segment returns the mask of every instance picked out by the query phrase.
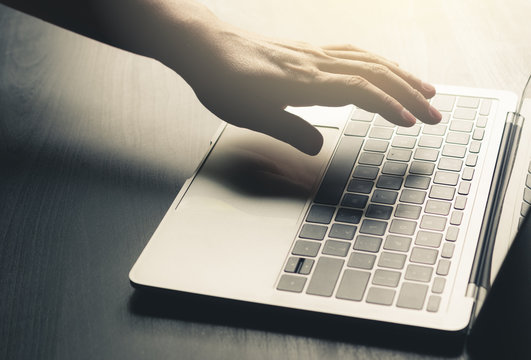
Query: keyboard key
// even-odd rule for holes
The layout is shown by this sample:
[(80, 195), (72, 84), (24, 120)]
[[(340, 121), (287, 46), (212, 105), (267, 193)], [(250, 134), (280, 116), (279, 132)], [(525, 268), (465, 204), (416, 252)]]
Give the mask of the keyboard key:
[(377, 176), (379, 167), (361, 165), (357, 165), (355, 169), (353, 175), (354, 177), (366, 179), (370, 180), (374, 180)]
[(367, 122), (355, 121), (350, 121), (347, 125), (344, 134), (348, 136), (353, 136), (364, 137), (367, 135), (370, 125), (371, 124)]
[(451, 171), (460, 172), (463, 164), (463, 161), (460, 159), (444, 157), (441, 157), (438, 164), (438, 169), (441, 170), (446, 170)]
[(383, 161), (384, 155), (380, 153), (367, 152), (363, 152), (360, 157), (359, 160), (359, 164), (368, 165), (372, 165), (377, 166), (381, 165), (382, 161)]
[(365, 219), (362, 223), (360, 230), (360, 233), (375, 235), (380, 235), (380, 236), (384, 234), (387, 226), (387, 223), (382, 221)]
[(426, 310), (429, 312), (437, 312), (439, 308), (441, 300), (441, 298), (442, 297), (433, 295), (429, 297), (429, 298)]
[(314, 263), (313, 259), (302, 258), (298, 257), (290, 257), (285, 267), (284, 271), (286, 272), (304, 274), (302, 275), (307, 275), (309, 274)]
[(348, 300), (359, 301), (362, 299), (370, 276), (369, 272), (360, 271), (356, 270), (351, 270), (347, 269), (344, 273), (337, 291), (336, 297), (340, 299), (344, 299)]
[(417, 222), (413, 221), (397, 219), (393, 219), (391, 223), (391, 225), (389, 229), (389, 232), (398, 234), (407, 235), (413, 235), (415, 231)]
[(395, 136), (392, 142), (391, 146), (396, 147), (408, 149), (413, 149), (415, 146), (416, 142), (416, 138), (408, 136)]
[(442, 136), (446, 133), (447, 129), (447, 126), (442, 124), (432, 125), (425, 124), (422, 133), (425, 135), (429, 135)]
[(367, 194), (369, 194), (372, 190), (374, 183), (373, 181), (364, 180), (354, 178), (356, 179), (351, 180), (347, 188), (347, 191), (352, 192)]
[(481, 142), (475, 140), (471, 142), (469, 150), (472, 153), (476, 154), (480, 152), (481, 146)]
[(368, 292), (366, 302), (371, 303), (382, 305), (391, 305), (394, 299), (395, 294), (395, 290), (383, 288), (371, 287)]
[(417, 161), (412, 161), (409, 172), (412, 174), (425, 175), (432, 175), (434, 170), (435, 164), (429, 162)]
[(466, 181), (462, 181), (464, 182), (461, 182), (458, 189), (458, 193), (461, 195), (468, 195), (470, 191), (471, 183)]
[(387, 252), (382, 252), (379, 259), (378, 266), (386, 268), (401, 269), (405, 266), (404, 265), (406, 259), (406, 255)]
[(399, 307), (419, 310), (423, 308), (424, 303), (428, 289), (428, 285), (412, 283), (405, 282), (402, 285), (396, 305)]
[(370, 204), (367, 209), (366, 213), (366, 217), (371, 218), (381, 219), (384, 220), (388, 220), (391, 216), (393, 209), (392, 207), (388, 206), (372, 204)]
[(391, 148), (387, 155), (387, 159), (390, 160), (398, 161), (407, 162), (411, 159), (412, 151), (407, 149)]
[(335, 238), (346, 240), (352, 240), (354, 236), (356, 230), (356, 226), (335, 223), (332, 226), (328, 237)]
[(448, 243), (445, 243), (442, 249), (441, 256), (441, 257), (446, 258), (451, 258), (453, 255), (455, 247), (455, 244), (446, 242)]
[(465, 164), (466, 166), (471, 167), (475, 167), (477, 163), (478, 157), (478, 155), (476, 154), (469, 154), (466, 159)]
[(437, 160), (439, 153), (439, 151), (435, 149), (425, 148), (417, 148), (415, 152), (414, 159), (417, 160), (431, 161), (433, 162)]
[(399, 236), (395, 235), (388, 235), (385, 242), (384, 247), (384, 249), (389, 250), (399, 251), (406, 252), (409, 250), (411, 239), (410, 237)]
[(478, 129), (474, 130), (472, 137), (473, 140), (483, 140), (484, 136), (485, 130), (481, 128), (476, 128)]
[(400, 189), (402, 184), (403, 178), (401, 177), (386, 175), (381, 175), (378, 179), (376, 186), (377, 188), (381, 188), (393, 190), (398, 190)]
[(399, 135), (415, 136), (415, 137), (419, 135), (421, 127), (421, 126), (416, 124), (410, 127), (398, 127), (396, 134)]
[(400, 197), (400, 201), (403, 202), (417, 204), (423, 204), (424, 200), (426, 196), (426, 192), (424, 191), (409, 189), (403, 189)]
[(441, 231), (445, 230), (446, 222), (447, 218), (445, 217), (429, 215), (423, 215), (422, 218), (420, 225), (420, 228), (428, 230)]
[(299, 235), (299, 237), (307, 239), (320, 240), (322, 240), (326, 234), (327, 228), (326, 226), (317, 225), (309, 224), (304, 224)]
[(376, 256), (374, 255), (355, 252), (353, 252), (350, 257), (347, 266), (356, 268), (367, 269), (369, 270), (373, 268), (375, 262)]
[(301, 258), (302, 262), (302, 265), (300, 261), (299, 264), (299, 268), (298, 273), (301, 274), (306, 275), (310, 274), (312, 268), (314, 263), (314, 261), (313, 259)]
[(420, 147), (437, 148), (437, 149), (441, 147), (443, 139), (442, 137), (424, 135), (420, 137), (419, 144), (418, 144)]
[(489, 115), (490, 110), (492, 102), (490, 99), (483, 99), (481, 105), (479, 114), (485, 116)]
[(441, 259), (438, 264), (436, 272), (437, 275), (445, 276), (448, 275), (450, 267), (450, 263), (451, 264), (449, 260)]
[(340, 205), (353, 208), (357, 208), (361, 209), (365, 208), (366, 204), (368, 200), (368, 196), (364, 195), (356, 194), (346, 193)]
[(342, 137), (337, 149), (333, 157), (326, 174), (316, 195), (315, 200), (316, 203), (331, 205), (336, 205), (340, 200), (344, 189), (362, 145), (364, 139), (353, 137)]
[(451, 131), (466, 132), (468, 133), (472, 131), (474, 124), (473, 122), (464, 120), (453, 120), (450, 122), (450, 126), (449, 128)]
[(395, 287), (397, 286), (401, 276), (401, 273), (396, 271), (377, 269), (373, 277), (372, 284), (390, 287)]
[(388, 141), (378, 140), (373, 139), (369, 139), (365, 142), (364, 149), (364, 150), (368, 151), (379, 152), (386, 152), (388, 147)]
[(369, 133), (369, 137), (371, 138), (387, 140), (391, 139), (392, 136), (394, 132), (393, 128), (373, 126), (370, 131)]
[(435, 263), (437, 259), (438, 251), (434, 249), (430, 249), (418, 247), (414, 247), (412, 250), (410, 257), (410, 261), (414, 263), (418, 263), (430, 265), (436, 264)]
[(531, 204), (531, 190), (529, 188), (525, 188), (524, 191), (524, 195), (523, 197), (525, 202), (529, 204)]
[(461, 211), (453, 211), (451, 216), (450, 219), (450, 224), (453, 225), (457, 226), (461, 225), (462, 220), (463, 216), (463, 212)]
[(351, 117), (352, 120), (358, 120), (363, 121), (370, 122), (372, 121), (374, 117), (374, 113), (371, 113), (360, 108), (356, 108), (353, 113)]
[(413, 175), (408, 175), (405, 182), (404, 186), (409, 188), (413, 188), (418, 189), (427, 190), (430, 184), (430, 178), (425, 176)]
[(459, 173), (452, 172), (438, 171), (436, 171), (434, 179), (434, 183), (438, 184), (454, 186), (457, 185), (459, 177)]
[(443, 215), (446, 216), (450, 213), (451, 203), (442, 201), (434, 200), (429, 199), (426, 204), (425, 211), (425, 212), (429, 214)]
[(303, 289), (306, 282), (306, 278), (305, 277), (283, 274), (280, 279), (277, 288), (278, 290), (301, 293)]
[(316, 223), (329, 224), (332, 218), (335, 211), (334, 207), (325, 206), (321, 205), (312, 205), (312, 206), (307, 216), (306, 221)]
[(439, 294), (443, 292), (444, 290), (446, 279), (442, 277), (436, 277), (433, 282), (432, 288), (432, 292), (435, 293)]
[(418, 232), (416, 237), (415, 244), (418, 245), (430, 247), (437, 248), (440, 246), (442, 239), (442, 234), (440, 233), (435, 233), (433, 232), (423, 231), (422, 230)]
[(345, 222), (354, 224), (358, 224), (360, 222), (363, 212), (360, 210), (351, 209), (347, 208), (340, 208), (337, 213), (336, 216), (335, 220), (339, 222)]
[(344, 260), (340, 259), (325, 257), (321, 257), (318, 261), (306, 292), (307, 294), (325, 296), (331, 296), (337, 282), (339, 275), (344, 263)]
[(467, 199), (465, 196), (457, 196), (456, 199), (454, 206), (455, 209), (460, 210), (464, 210), (466, 205)]
[(396, 127), (396, 125), (392, 123), (391, 123), (382, 117), (381, 115), (377, 114), (375, 120), (374, 118), (373, 124), (376, 126), (390, 127), (392, 128)]
[(350, 247), (350, 243), (348, 242), (339, 241), (333, 240), (327, 240), (323, 248), (322, 253), (328, 255), (340, 256), (342, 257), (346, 256), (348, 252)]
[(385, 174), (395, 175), (399, 176), (403, 176), (406, 172), (407, 168), (407, 164), (406, 163), (402, 163), (390, 161), (386, 161), (382, 169), (382, 173)]
[(294, 273), (298, 270), (297, 269), (299, 262), (302, 258), (296, 257), (290, 257), (288, 260), (284, 269), (285, 272)]
[(395, 217), (402, 218), (404, 218), (416, 220), (420, 217), (420, 214), (422, 209), (420, 206), (403, 204), (398, 204), (395, 211)]
[(466, 154), (466, 146), (451, 144), (446, 144), (443, 148), (442, 156), (443, 155), (444, 156), (460, 158), (464, 158)]
[(465, 168), (462, 173), (462, 179), (464, 180), (471, 181), (473, 178), (474, 172), (474, 168), (470, 167), (465, 167)]
[(399, 194), (395, 191), (383, 190), (379, 189), (374, 191), (372, 196), (371, 201), (377, 203), (387, 204), (391, 205), (395, 203), (398, 195)]
[(367, 251), (368, 252), (378, 252), (380, 248), (382, 242), (382, 238), (362, 235), (358, 235), (355, 242), (354, 247), (355, 250)]
[(451, 95), (441, 95), (437, 94), (432, 100), (431, 105), (440, 111), (452, 111), (455, 103), (456, 97)]
[(476, 127), (481, 128), (485, 128), (487, 124), (488, 120), (488, 117), (484, 116), (479, 116), (476, 122)]
[(449, 200), (449, 201), (453, 200), (453, 198), (455, 194), (455, 189), (456, 188), (447, 186), (439, 185), (432, 185), (431, 189), (430, 190), (429, 197), (433, 199), (445, 200)]
[(405, 279), (408, 280), (423, 282), (430, 282), (433, 270), (431, 267), (424, 266), (411, 264), (407, 266), (406, 274), (405, 275)]
[(447, 112), (441, 112), (442, 117), (440, 123), (441, 124), (448, 124), (451, 116), (451, 114)]
[(447, 231), (445, 239), (448, 241), (456, 241), (458, 236), (459, 230), (459, 228), (458, 227), (450, 226)]
[(299, 240), (297, 240), (291, 254), (296, 255), (303, 256), (314, 257), (318, 254), (320, 246), (320, 243), (312, 241)]
[(467, 145), (471, 136), (467, 133), (453, 132), (449, 132), (446, 138), (446, 142), (454, 144)]
[(477, 109), (479, 105), (480, 101), (480, 99), (479, 98), (469, 97), (460, 97), (457, 103), (457, 107), (463, 107)]
[(475, 109), (457, 108), (456, 108), (453, 114), (453, 118), (457, 119), (470, 120), (474, 120), (476, 116), (476, 111)]

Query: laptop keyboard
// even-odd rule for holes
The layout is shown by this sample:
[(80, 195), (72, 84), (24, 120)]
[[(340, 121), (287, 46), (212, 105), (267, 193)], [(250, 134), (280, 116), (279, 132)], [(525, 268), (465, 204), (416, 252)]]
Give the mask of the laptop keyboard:
[(418, 124), (408, 128), (396, 126), (377, 115), (358, 109), (353, 111), (335, 153), (292, 247), (277, 285), (278, 290), (381, 305), (437, 312), (452, 263), (455, 246), (475, 171), (492, 103), (491, 99), (437, 95), (431, 102), (443, 115), (442, 123), (435, 125)]

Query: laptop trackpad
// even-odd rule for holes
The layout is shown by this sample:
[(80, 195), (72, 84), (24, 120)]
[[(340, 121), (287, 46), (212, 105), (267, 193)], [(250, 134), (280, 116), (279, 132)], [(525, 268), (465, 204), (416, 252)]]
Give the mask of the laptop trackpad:
[(273, 289), (275, 281), (298, 229), (298, 225), (308, 199), (315, 190), (340, 134), (339, 130), (334, 128), (319, 128), (325, 139), (323, 149), (318, 156), (308, 156), (283, 143), (264, 135), (228, 125), (201, 169), (176, 209), (168, 213), (137, 264), (152, 275), (162, 287), (217, 296), (237, 297), (250, 300), (265, 288)]

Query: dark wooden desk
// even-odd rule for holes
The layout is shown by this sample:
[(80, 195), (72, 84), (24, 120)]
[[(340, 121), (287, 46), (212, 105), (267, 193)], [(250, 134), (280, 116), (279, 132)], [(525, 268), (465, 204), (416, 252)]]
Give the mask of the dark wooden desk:
[[(220, 121), (203, 109), (183, 80), (156, 62), (110, 48), (0, 6), (0, 359), (324, 359), (380, 358), (407, 359), (430, 357), (438, 354), (370, 345), (358, 339), (313, 336), (274, 325), (283, 321), (282, 317), (253, 324), (243, 320), (246, 314), (232, 316), (216, 312), (236, 308), (210, 308), (198, 311), (188, 299), (151, 298), (137, 294), (128, 283), (128, 272), (181, 186), (198, 163)], [(511, 9), (502, 1), (455, 1), (426, 5), (421, 0), (391, 5), (381, 1), (337, 2), (279, 1), (257, 2), (208, 0), (209, 4), (221, 17), (254, 31), (321, 43), (351, 42), (399, 61), (404, 67), (433, 82), (520, 91), (531, 61), (531, 5), (525, 0), (511, 2)], [(465, 351), (456, 358), (470, 357)]]

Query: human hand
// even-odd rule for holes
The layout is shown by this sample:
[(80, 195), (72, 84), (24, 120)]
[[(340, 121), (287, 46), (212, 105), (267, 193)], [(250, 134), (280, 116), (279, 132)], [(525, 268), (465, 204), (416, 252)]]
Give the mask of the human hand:
[(317, 47), (306, 43), (272, 39), (247, 32), (226, 24), (217, 25), (201, 34), (191, 49), (194, 53), (187, 57), (190, 61), (179, 63), (178, 71), (189, 83), (204, 106), (220, 118), (234, 125), (261, 132), (285, 142), (306, 153), (313, 155), (319, 153), (323, 140), (319, 131), (304, 120), (284, 110), (286, 106), (308, 106), (312, 105), (335, 106), (354, 104), (368, 111), (378, 113), (391, 122), (403, 126), (413, 126), (416, 118), (428, 124), (439, 123), (441, 114), (425, 100), (435, 95), (435, 89), (400, 68), (394, 63), (383, 58), (349, 45)]

